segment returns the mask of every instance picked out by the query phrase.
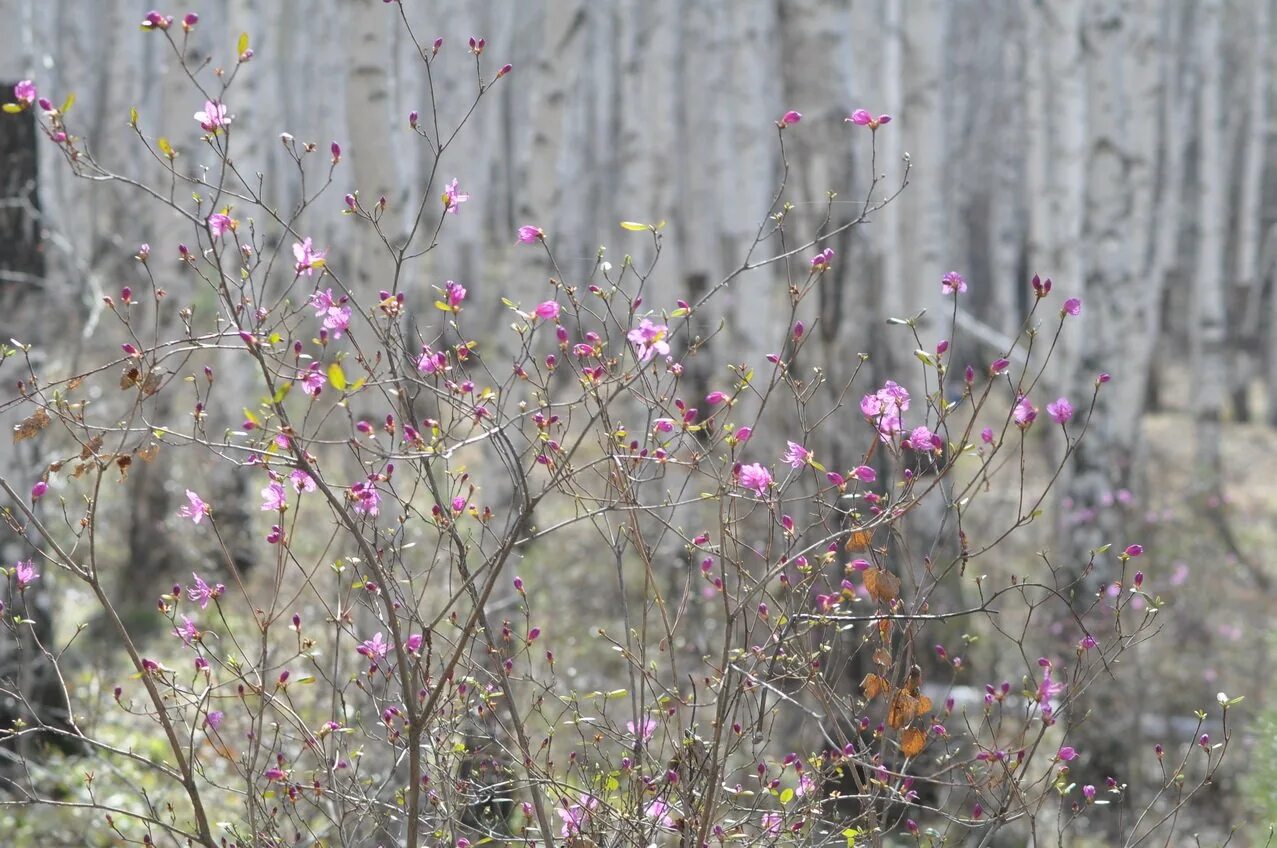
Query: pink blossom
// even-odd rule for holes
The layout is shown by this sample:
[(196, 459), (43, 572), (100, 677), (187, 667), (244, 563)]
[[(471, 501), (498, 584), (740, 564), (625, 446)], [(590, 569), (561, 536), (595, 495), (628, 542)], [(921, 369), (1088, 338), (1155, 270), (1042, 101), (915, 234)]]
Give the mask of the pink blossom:
[(735, 438), (738, 443), (743, 443), (749, 440), (752, 434), (752, 427), (740, 427), (735, 432)]
[(13, 93), (16, 100), (21, 106), (26, 107), (30, 106), (36, 99), (38, 95), (36, 87), (31, 80), (21, 80), (14, 86)]
[(1076, 750), (1070, 746), (1064, 746), (1059, 749), (1057, 755), (1059, 759), (1067, 762), (1074, 760), (1077, 756)]
[(947, 295), (950, 294), (956, 295), (967, 291), (967, 284), (964, 277), (959, 273), (955, 271), (950, 271), (943, 276), (941, 282), (942, 293)]
[(326, 378), (318, 363), (312, 363), (310, 367), (303, 375), (300, 380), (304, 392), (313, 398), (318, 396), (326, 382)]
[(1082, 787), (1082, 793), (1088, 803), (1093, 801), (1096, 795), (1096, 789), (1094, 785), (1088, 784)]
[(535, 316), (544, 320), (557, 320), (561, 311), (561, 305), (556, 301), (551, 300), (538, 304), (534, 311)]
[(441, 351), (436, 352), (427, 345), (425, 345), (417, 363), (417, 368), (421, 373), (430, 374), (434, 374), (445, 370), (447, 363), (447, 356), (445, 352)]
[(738, 477), (740, 485), (744, 488), (755, 490), (760, 497), (765, 496), (772, 482), (772, 477), (769, 471), (761, 464), (755, 463), (741, 466)]
[(1133, 558), (1141, 556), (1144, 552), (1142, 545), (1137, 544), (1133, 544), (1126, 547), (1124, 551), (1125, 556)]
[(1039, 275), (1035, 274), (1031, 281), (1031, 285), (1034, 290), (1036, 297), (1041, 298), (1048, 296), (1053, 286), (1051, 278), (1042, 279)]
[(181, 615), (182, 624), (177, 626), (172, 633), (181, 639), (186, 646), (191, 646), (192, 642), (200, 637), (200, 632), (191, 620), (187, 616)]
[(351, 308), (345, 305), (346, 299), (344, 295), (339, 299), (334, 298), (331, 288), (314, 292), (310, 299), (310, 305), (316, 309), (315, 315), (323, 319), (322, 326), (331, 332), (333, 339), (339, 339), (348, 328), (351, 317)]
[(984, 443), (991, 444), (994, 440), (994, 432), (991, 427), (984, 427), (981, 433), (981, 438)]
[(722, 391), (716, 390), (709, 393), (706, 397), (706, 403), (712, 406), (720, 404), (728, 399), (728, 395)]
[(461, 193), (458, 188), (458, 181), (455, 177), (445, 189), (442, 199), (445, 210), (447, 214), (457, 214), (459, 205), (469, 200), (470, 194)]
[(289, 476), (290, 481), (293, 488), (297, 493), (315, 491), (317, 487), (313, 478), (306, 472), (300, 469), (295, 469)]
[(1067, 315), (1076, 317), (1080, 314), (1082, 307), (1082, 302), (1080, 298), (1074, 297), (1070, 297), (1065, 301), (1062, 312)]
[(780, 833), (782, 822), (782, 816), (780, 812), (768, 811), (761, 814), (761, 825), (765, 833), (771, 835), (776, 835)]
[(1074, 414), (1074, 410), (1071, 404), (1067, 398), (1062, 397), (1047, 405), (1047, 411), (1051, 418), (1058, 424), (1064, 424), (1072, 418)]
[(1018, 427), (1023, 430), (1027, 429), (1036, 419), (1038, 411), (1036, 407), (1031, 404), (1027, 397), (1022, 395), (1017, 402), (1012, 414), (1013, 420)]
[(390, 643), (386, 642), (384, 638), (383, 633), (379, 631), (371, 639), (363, 641), (356, 649), (358, 653), (366, 657), (375, 663), (379, 660), (384, 659), (387, 655), (391, 647)]
[(627, 721), (626, 726), (630, 735), (635, 737), (645, 744), (650, 741), (654, 733), (656, 726), (656, 722), (650, 718), (643, 718), (637, 726), (634, 721)]
[(261, 490), (261, 495), (263, 499), (261, 507), (261, 511), (281, 511), (287, 508), (287, 494), (284, 486), (280, 483), (276, 481), (272, 481), (268, 486)]
[[(826, 248), (817, 254), (810, 260), (810, 264), (814, 270), (826, 270), (830, 267), (836, 252), (831, 248)], [(795, 334), (800, 336), (801, 332)]]
[(204, 724), (214, 731), (218, 730), (224, 718), (224, 711), (214, 710), (208, 712), (204, 721)]
[(1047, 667), (1044, 672), (1042, 681), (1039, 685), (1037, 692), (1037, 700), (1040, 702), (1046, 702), (1063, 692), (1067, 685), (1061, 682), (1054, 681), (1052, 677), (1051, 668)]
[(901, 415), (909, 408), (910, 398), (908, 391), (889, 379), (880, 390), (863, 397), (860, 406), (862, 413), (877, 429), (882, 441), (888, 441), (902, 429)]
[(20, 561), (15, 564), (15, 575), (19, 590), (24, 589), (33, 582), (39, 579), (40, 575), (36, 570), (33, 562), (29, 561)]
[(189, 503), (181, 507), (178, 511), (179, 517), (191, 519), (192, 523), (198, 525), (202, 520), (204, 516), (211, 513), (211, 509), (209, 505), (202, 500), (199, 495), (189, 489), (185, 493)]
[(532, 244), (545, 239), (545, 233), (541, 228), (530, 225), (525, 225), (518, 228), (518, 240), (524, 244)]
[(919, 426), (912, 431), (905, 443), (915, 451), (930, 453), (940, 450), (943, 444), (942, 440), (925, 426)]
[(413, 654), (418, 654), (424, 642), (424, 636), (420, 633), (415, 633), (410, 635), (404, 644), (406, 651)]
[(30, 494), (32, 501), (38, 500), (46, 494), (48, 490), (48, 483), (43, 480), (39, 480), (32, 486)]
[(194, 585), (187, 588), (187, 594), (190, 600), (198, 603), (201, 609), (205, 609), (210, 601), (219, 598), (225, 591), (225, 587), (219, 583), (214, 586), (210, 586), (197, 574), (193, 574)]
[(785, 113), (776, 125), (782, 129), (797, 124), (802, 118), (802, 114), (794, 110), (790, 110)]
[(207, 218), (207, 225), (212, 237), (216, 238), (220, 238), (228, 231), (234, 230), (237, 222), (232, 219), (229, 215), (222, 213), (214, 213)]
[(292, 248), (296, 261), (295, 270), (298, 275), (304, 273), (308, 276), (313, 276), (314, 270), (324, 268), (326, 252), (315, 250), (312, 243), (312, 239), (308, 237), (299, 243), (295, 243)]
[(787, 449), (782, 457), (782, 461), (786, 462), (793, 468), (798, 468), (811, 461), (812, 453), (802, 446), (792, 441), (787, 441)]
[(866, 465), (861, 465), (851, 471), (851, 475), (861, 482), (870, 483), (875, 482), (877, 478), (876, 470), (871, 467)]
[(669, 329), (667, 325), (655, 323), (645, 317), (640, 323), (639, 327), (631, 330), (627, 334), (627, 338), (634, 346), (640, 362), (647, 362), (657, 355), (667, 356), (670, 352), (669, 344), (665, 341)]
[(1000, 375), (1006, 371), (1010, 363), (1008, 359), (1004, 358), (997, 358), (990, 365), (990, 374), (994, 376)]
[(216, 132), (220, 129), (229, 126), (232, 122), (232, 117), (227, 115), (226, 106), (219, 102), (210, 100), (205, 102), (203, 111), (195, 113), (193, 117), (200, 123), (201, 128), (208, 132)]
[(875, 117), (868, 111), (864, 109), (857, 109), (850, 116), (845, 119), (846, 122), (850, 122), (862, 126), (868, 126), (873, 132), (882, 125), (889, 123), (892, 119), (890, 115), (883, 114)]
[(369, 482), (360, 482), (352, 485), (350, 491), (354, 501), (353, 508), (357, 513), (376, 516), (378, 514), (381, 495), (370, 480)]
[(444, 297), (446, 305), (453, 311), (457, 311), (467, 295), (467, 289), (462, 285), (449, 279), (445, 284), (444, 289)]
[(646, 818), (654, 820), (659, 828), (666, 829), (675, 829), (675, 822), (670, 814), (673, 809), (667, 802), (660, 798), (655, 798), (645, 807), (644, 814)]
[(563, 801), (555, 813), (564, 821), (559, 834), (565, 839), (580, 835), (584, 829), (588, 827), (591, 814), (599, 806), (599, 799), (589, 795), (582, 795), (580, 802), (570, 805)]

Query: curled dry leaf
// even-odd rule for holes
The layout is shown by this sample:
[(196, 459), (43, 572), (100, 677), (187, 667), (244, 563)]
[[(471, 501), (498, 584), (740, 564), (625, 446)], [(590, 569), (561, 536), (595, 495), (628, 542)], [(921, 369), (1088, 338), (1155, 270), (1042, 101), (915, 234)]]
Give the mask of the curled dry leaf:
[(880, 567), (865, 572), (864, 582), (867, 590), (872, 598), (880, 603), (889, 603), (899, 597), (900, 581), (899, 577)]
[(862, 691), (867, 699), (871, 701), (880, 694), (889, 690), (890, 686), (884, 678), (875, 673), (868, 673), (862, 681), (861, 686)]
[(51, 419), (48, 412), (41, 406), (30, 416), (13, 427), (13, 442), (17, 443), (34, 436), (50, 424)]
[(925, 748), (926, 742), (926, 736), (924, 732), (917, 728), (908, 728), (902, 732), (900, 739), (900, 750), (903, 755), (910, 758), (917, 756)]

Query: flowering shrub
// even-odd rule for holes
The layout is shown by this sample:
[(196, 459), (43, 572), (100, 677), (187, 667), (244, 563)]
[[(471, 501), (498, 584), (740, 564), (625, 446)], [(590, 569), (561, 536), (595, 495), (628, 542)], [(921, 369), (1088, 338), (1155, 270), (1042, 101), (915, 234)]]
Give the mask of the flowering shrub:
[[(551, 843), (614, 845), (834, 842), (881, 845), (898, 835), (935, 844), (1074, 825), (1129, 794), (1119, 774), (1076, 779), (1089, 753), (1068, 744), (1074, 701), (1128, 649), (1153, 635), (1158, 600), (1135, 567), (1140, 545), (1094, 551), (1089, 563), (1036, 562), (1006, 581), (980, 571), (1011, 534), (1033, 521), (1089, 423), (1095, 399), (1037, 399), (1046, 357), (1030, 358), (1044, 331), (1054, 342), (1083, 304), (1071, 297), (1055, 315), (1042, 308), (1052, 283), (1034, 278), (1035, 301), (1014, 346), (982, 366), (955, 363), (957, 337), (925, 344), (915, 319), (895, 319), (919, 366), (872, 386), (853, 363), (830, 408), (793, 365), (810, 338), (796, 312), (839, 259), (827, 242), (867, 221), (896, 195), (874, 178), (862, 213), (809, 231), (791, 218), (784, 178), (740, 269), (691, 301), (648, 302), (662, 247), (662, 226), (622, 222), (631, 255), (574, 277), (557, 266), (553, 229), (527, 223), (509, 235), (554, 273), (529, 305), (504, 297), (510, 334), (494, 339), (470, 330), (471, 294), (464, 282), (440, 281), (431, 295), (409, 286), (406, 271), (485, 199), (441, 175), (466, 120), (450, 135), (407, 120), (436, 166), (402, 238), (354, 189), (341, 202), (351, 233), (374, 234), (395, 271), (378, 292), (351, 286), (341, 243), (317, 243), (308, 223), (343, 174), (339, 143), (326, 156), (285, 136), (307, 195), (288, 215), (236, 166), (237, 136), (259, 131), (234, 115), (236, 78), (255, 55), (241, 38), (232, 72), (192, 67), (193, 143), (205, 146), (217, 167), (183, 169), (179, 150), (132, 113), (138, 145), (182, 191), (147, 187), (95, 159), (68, 114), (21, 82), (12, 111), (39, 110), (41, 129), (76, 175), (125, 186), (184, 222), (135, 254), (149, 286), (110, 297), (122, 353), (72, 375), (40, 374), (22, 347), (4, 351), (24, 418), (14, 438), (44, 440), (53, 459), (39, 480), (0, 482), (13, 502), (10, 529), (36, 540), (32, 558), (11, 565), (4, 638), (32, 645), (25, 596), (48, 577), (84, 589), (109, 625), (104, 640), (130, 664), (101, 710), (71, 686), (61, 720), (36, 708), (2, 731), (9, 742), (40, 734), (83, 741), (86, 778), (73, 800), (49, 793), (29, 774), (5, 779), (22, 802), (94, 810), (96, 825), (124, 842), (208, 845)], [(129, 467), (157, 456), (189, 457), (173, 531), (225, 554), (176, 585), (130, 587), (156, 596), (164, 637), (134, 638), (101, 567), (105, 509), (125, 497)], [(696, 321), (738, 275), (763, 267), (784, 267), (792, 309), (754, 360), (736, 364), (705, 391), (694, 390), (687, 364), (714, 349), (695, 335)], [(1228, 743), (1227, 726), (1166, 765), (1145, 806), (1120, 821), (1132, 841), (1156, 832), (1218, 767)], [(227, 553), (223, 504), (193, 468), (222, 465), (246, 481), (263, 520), (252, 574)], [(574, 613), (586, 588), (557, 580), (555, 555), (589, 550), (593, 593), (614, 597), (619, 628), (594, 627)], [(590, 638), (614, 654), (598, 686), (581, 687), (557, 654)], [(1014, 677), (984, 682), (966, 652), (978, 632), (1023, 663)], [(1025, 443), (1050, 426), (1064, 446), (1053, 473), (1036, 489), (1025, 472)], [(149, 14), (143, 26), (179, 57), (199, 17)], [(851, 468), (826, 467), (816, 445), (832, 431), (864, 452)], [(474, 106), (513, 68), (486, 69), (484, 39), (469, 39), (478, 74)], [(871, 147), (892, 118), (857, 109), (847, 120)], [(58, 670), (75, 664), (75, 651), (37, 642), (31, 647)], [(450, 54), (408, 30), (427, 72)], [(969, 282), (953, 271), (935, 283), (956, 307)], [(1009, 510), (980, 512), (994, 486), (1017, 493)], [(791, 110), (774, 124), (781, 146), (803, 117)], [(155, 734), (146, 746), (119, 740), (121, 726)], [(1105, 590), (1087, 594), (1082, 578), (1101, 572)], [(929, 525), (921, 506), (935, 503), (944, 519)]]

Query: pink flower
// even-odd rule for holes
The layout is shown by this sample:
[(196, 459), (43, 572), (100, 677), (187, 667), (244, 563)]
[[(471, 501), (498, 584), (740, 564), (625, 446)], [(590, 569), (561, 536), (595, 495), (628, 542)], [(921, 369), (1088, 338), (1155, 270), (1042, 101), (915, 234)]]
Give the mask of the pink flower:
[(215, 731), (220, 727), (224, 718), (224, 711), (213, 710), (207, 713), (204, 724)]
[(1053, 680), (1050, 667), (1047, 667), (1044, 672), (1043, 678), (1038, 688), (1037, 695), (1038, 702), (1046, 702), (1063, 692), (1067, 685)]
[(990, 374), (994, 376), (1000, 375), (1006, 371), (1010, 363), (1008, 359), (1004, 358), (997, 358), (990, 365)]
[(280, 768), (276, 767), (272, 767), (263, 772), (263, 777), (267, 780), (273, 782), (282, 782), (287, 780), (287, 772)]
[(727, 394), (718, 390), (716, 390), (709, 393), (706, 397), (706, 403), (712, 406), (720, 404), (727, 400), (728, 398)]
[(186, 646), (191, 646), (192, 642), (200, 637), (200, 632), (188, 616), (182, 615), (182, 624), (177, 626), (172, 633), (181, 639)]
[(318, 396), (326, 382), (326, 377), (320, 369), (319, 363), (312, 363), (308, 371), (304, 373), (300, 380), (304, 392), (313, 398)]
[(207, 225), (211, 235), (215, 238), (220, 238), (228, 231), (234, 230), (237, 222), (232, 219), (229, 215), (222, 213), (214, 213), (207, 218)]
[(1076, 750), (1070, 746), (1064, 746), (1059, 749), (1057, 755), (1059, 759), (1067, 762), (1074, 760), (1077, 756)]
[(1015, 423), (1021, 430), (1025, 430), (1035, 421), (1038, 411), (1029, 401), (1027, 396), (1021, 396), (1018, 401), (1013, 411), (1012, 418)]
[(385, 640), (382, 632), (377, 632), (372, 639), (366, 640), (356, 648), (357, 652), (375, 663), (379, 660), (384, 659), (392, 646)]
[(33, 582), (39, 579), (40, 575), (35, 568), (33, 562), (29, 561), (20, 561), (15, 564), (15, 575), (19, 590), (24, 589)]
[(850, 122), (862, 126), (867, 126), (873, 131), (892, 120), (891, 116), (884, 114), (875, 118), (871, 113), (864, 109), (857, 109), (850, 116), (845, 119), (845, 122)]
[(225, 587), (220, 583), (210, 587), (198, 574), (192, 574), (195, 584), (187, 589), (187, 594), (190, 600), (199, 603), (201, 609), (205, 609), (210, 601), (218, 598), (225, 592)]
[(40, 480), (33, 485), (31, 489), (31, 499), (34, 501), (39, 499), (47, 493), (48, 489), (48, 485), (46, 481)]
[(540, 303), (534, 310), (534, 314), (539, 318), (546, 320), (557, 320), (560, 314), (561, 308), (560, 304), (552, 300)]
[(179, 517), (191, 519), (194, 524), (198, 525), (202, 520), (204, 516), (211, 513), (211, 508), (202, 500), (198, 494), (187, 489), (185, 493), (189, 503), (181, 507), (178, 512)]
[(1062, 397), (1047, 405), (1047, 411), (1051, 418), (1058, 424), (1064, 424), (1072, 418), (1074, 414), (1074, 410), (1067, 398)]
[(912, 431), (905, 443), (915, 451), (929, 453), (940, 450), (943, 444), (942, 440), (925, 426), (919, 426)]
[(331, 332), (334, 339), (339, 339), (348, 328), (351, 317), (351, 308), (345, 305), (346, 299), (344, 295), (338, 300), (334, 298), (331, 288), (321, 291), (317, 291), (312, 294), (309, 304), (316, 309), (315, 316), (323, 318), (322, 326)]
[(1143, 555), (1144, 550), (1141, 544), (1133, 544), (1126, 547), (1124, 551), (1125, 556), (1133, 558)]
[(664, 340), (668, 334), (668, 326), (663, 324), (657, 324), (645, 318), (640, 321), (639, 327), (631, 330), (627, 333), (627, 339), (634, 345), (640, 362), (647, 362), (657, 355), (667, 356), (670, 352), (669, 344)]
[(627, 721), (626, 726), (630, 735), (640, 739), (645, 744), (650, 741), (654, 733), (656, 726), (655, 721), (649, 718), (645, 718), (637, 725), (632, 721)]
[(760, 464), (742, 465), (738, 477), (740, 485), (744, 488), (754, 490), (760, 497), (765, 496), (772, 482), (772, 476), (766, 468)]
[(25, 108), (34, 103), (38, 95), (36, 87), (31, 80), (21, 80), (14, 86), (13, 93), (15, 98), (18, 103)]
[(539, 227), (529, 225), (525, 225), (518, 228), (518, 240), (524, 244), (532, 244), (545, 239), (545, 232)]
[(994, 432), (991, 427), (984, 427), (981, 433), (981, 438), (984, 443), (991, 444), (994, 440)]
[(812, 453), (801, 445), (791, 441), (787, 441), (787, 449), (781, 460), (786, 462), (793, 468), (798, 468), (807, 463), (811, 460)]
[[(810, 264), (814, 270), (826, 270), (830, 267), (832, 260), (835, 255), (835, 251), (831, 248), (826, 248), (811, 259)], [(801, 337), (801, 332), (795, 334)]]
[(851, 471), (851, 475), (861, 482), (870, 483), (875, 482), (877, 478), (876, 472), (872, 467), (865, 465), (861, 465)]
[(752, 427), (740, 427), (735, 432), (735, 438), (738, 443), (743, 443), (749, 440), (752, 434)]
[(901, 415), (909, 408), (910, 396), (907, 390), (889, 379), (880, 390), (863, 397), (860, 406), (862, 413), (877, 429), (882, 441), (888, 441), (902, 429)]
[(300, 469), (295, 469), (289, 476), (290, 481), (294, 490), (299, 493), (304, 492), (311, 492), (315, 491), (317, 487), (313, 478), (306, 472)]
[(208, 132), (216, 133), (219, 129), (230, 126), (233, 117), (227, 115), (225, 105), (211, 100), (205, 102), (203, 111), (195, 113), (193, 117), (200, 123), (201, 128)]
[(299, 243), (294, 243), (293, 250), (296, 261), (295, 270), (298, 275), (304, 273), (308, 276), (313, 276), (314, 269), (323, 269), (325, 262), (326, 251), (318, 251), (313, 248), (312, 239), (308, 237)]
[(428, 346), (423, 346), (423, 350), (417, 364), (417, 368), (421, 373), (430, 374), (434, 374), (445, 370), (447, 363), (447, 356), (445, 352), (441, 351), (435, 352)]
[(802, 114), (794, 110), (790, 110), (785, 113), (777, 123), (777, 127), (784, 128), (797, 124), (802, 118)]
[(776, 835), (780, 833), (782, 822), (782, 815), (778, 812), (769, 811), (761, 813), (761, 825), (765, 833), (771, 835)]
[(675, 822), (670, 813), (673, 809), (668, 803), (660, 798), (655, 798), (646, 807), (644, 811), (645, 817), (654, 820), (658, 827), (665, 829), (675, 829)]
[(414, 654), (418, 654), (424, 642), (424, 636), (420, 633), (416, 633), (410, 635), (406, 641), (404, 646), (407, 652)]
[(1082, 792), (1085, 798), (1088, 803), (1093, 801), (1096, 795), (1096, 789), (1094, 785), (1089, 784), (1082, 786)]
[(469, 200), (471, 195), (462, 193), (458, 190), (458, 181), (455, 177), (445, 189), (442, 199), (443, 204), (447, 214), (457, 214), (459, 205)]
[(583, 795), (579, 803), (568, 806), (565, 799), (556, 812), (563, 821), (560, 833), (563, 838), (567, 839), (581, 834), (583, 830), (589, 826), (590, 817), (592, 813), (599, 805), (599, 799), (589, 795)]
[(1080, 298), (1074, 297), (1070, 297), (1065, 301), (1062, 312), (1067, 315), (1076, 317), (1080, 314), (1082, 307), (1082, 302)]
[(943, 276), (941, 282), (942, 293), (947, 295), (950, 294), (956, 295), (967, 291), (967, 284), (964, 277), (959, 273), (955, 271), (950, 271)]
[(263, 499), (261, 507), (261, 511), (281, 511), (287, 508), (287, 494), (284, 486), (280, 483), (276, 481), (272, 481), (268, 486), (261, 490), (261, 495)]
[(351, 486), (351, 494), (354, 501), (353, 508), (357, 513), (376, 516), (378, 514), (381, 495), (371, 481), (357, 483)]
[(1051, 278), (1042, 279), (1039, 275), (1035, 274), (1030, 282), (1037, 298), (1044, 298), (1048, 296), (1053, 286)]
[(467, 289), (462, 285), (451, 280), (449, 280), (445, 283), (444, 292), (445, 303), (451, 310), (457, 311), (467, 295)]

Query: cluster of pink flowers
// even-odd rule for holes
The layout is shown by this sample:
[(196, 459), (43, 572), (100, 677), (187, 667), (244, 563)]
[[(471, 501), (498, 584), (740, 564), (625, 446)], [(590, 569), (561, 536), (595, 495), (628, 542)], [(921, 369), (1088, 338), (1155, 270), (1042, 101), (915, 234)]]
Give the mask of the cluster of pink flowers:
[(862, 397), (860, 405), (861, 412), (876, 428), (882, 441), (888, 442), (902, 430), (902, 414), (909, 408), (910, 396), (907, 390), (889, 379), (880, 390)]
[(294, 243), (292, 250), (296, 261), (295, 271), (298, 275), (305, 274), (311, 277), (316, 269), (322, 269), (325, 261), (326, 251), (315, 250), (311, 238), (307, 237), (302, 242)]
[[(813, 271), (819, 271), (828, 270), (835, 255), (835, 251), (831, 248), (826, 248), (814, 256), (810, 261)], [(800, 333), (795, 335), (802, 335)]]
[(861, 126), (867, 126), (874, 132), (881, 126), (889, 123), (892, 119), (890, 115), (883, 114), (876, 117), (867, 110), (863, 109), (858, 109), (845, 119), (845, 121)]

